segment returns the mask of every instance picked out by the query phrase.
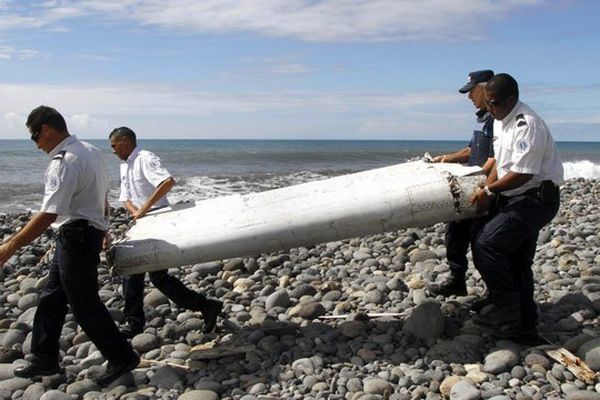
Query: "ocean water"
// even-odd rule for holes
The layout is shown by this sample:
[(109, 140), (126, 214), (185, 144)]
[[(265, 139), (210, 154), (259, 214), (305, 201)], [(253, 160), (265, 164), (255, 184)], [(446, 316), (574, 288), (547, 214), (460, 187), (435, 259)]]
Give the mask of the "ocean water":
[[(197, 200), (236, 193), (256, 192), (363, 170), (391, 165), (422, 156), (426, 151), (433, 155), (455, 151), (467, 145), (464, 141), (338, 141), (216, 140), (140, 140), (138, 146), (157, 153), (178, 183), (168, 196), (171, 202)], [(44, 171), (50, 159), (29, 140), (0, 140), (0, 212), (15, 212), (38, 209), (42, 200)], [(565, 166), (565, 178), (600, 178), (600, 142), (559, 142), (558, 146)], [(111, 179), (111, 191), (109, 196), (112, 204), (117, 205), (119, 160), (112, 153), (107, 140), (88, 140), (103, 151)]]

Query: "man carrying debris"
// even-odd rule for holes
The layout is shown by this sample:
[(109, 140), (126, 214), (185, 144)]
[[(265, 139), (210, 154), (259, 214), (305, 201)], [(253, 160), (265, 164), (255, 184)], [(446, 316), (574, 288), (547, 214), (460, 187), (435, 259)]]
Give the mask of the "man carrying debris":
[(488, 215), (478, 220), (472, 245), (473, 260), (488, 289), (488, 304), (481, 309), (474, 319), (475, 324), (491, 329), (500, 336), (512, 338), (517, 341), (535, 342), (538, 338), (536, 327), (538, 314), (534, 298), (534, 282), (532, 268), (538, 235), (541, 228), (552, 220), (558, 211), (560, 199), (558, 186), (563, 182), (563, 168), (557, 147), (544, 121), (527, 105), (519, 101), (519, 93), (517, 81), (509, 74), (497, 74), (486, 84), (484, 93), (487, 106), (494, 119), (494, 142), (495, 164), (485, 186), (474, 193), (472, 200), (481, 209), (489, 209)]
[[(136, 135), (130, 128), (122, 127), (113, 130), (108, 137), (114, 154), (123, 161), (120, 171), (120, 199), (135, 221), (141, 218), (149, 211), (169, 206), (166, 195), (175, 184), (175, 180), (163, 166), (158, 156), (151, 152), (139, 149), (137, 145)], [(158, 270), (149, 273), (151, 282), (164, 294), (178, 306), (196, 311), (201, 311), (205, 322), (204, 332), (211, 332), (215, 327), (217, 318), (223, 308), (223, 303), (213, 299), (207, 299), (203, 294), (190, 290), (178, 279), (168, 274), (167, 270)], [(120, 330), (126, 337), (130, 338), (142, 332), (145, 322), (143, 306), (144, 283), (145, 273), (123, 277), (123, 292), (125, 304), (124, 309), (125, 323)]]
[[(483, 166), (488, 160), (494, 156), (493, 149), (493, 119), (487, 107), (484, 97), (484, 84), (495, 74), (490, 70), (482, 70), (469, 73), (467, 84), (459, 89), (459, 93), (468, 93), (468, 97), (476, 108), (476, 124), (469, 146), (450, 154), (439, 155), (432, 160), (435, 162), (466, 163), (470, 166)], [(448, 223), (447, 231), (445, 236), (446, 248), (446, 254), (450, 271), (449, 277), (439, 285), (433, 285), (429, 288), (433, 295), (451, 296), (449, 295), (463, 296), (467, 295), (465, 277), (468, 267), (467, 253), (471, 237), (471, 229), (473, 225), (473, 219), (465, 219)]]

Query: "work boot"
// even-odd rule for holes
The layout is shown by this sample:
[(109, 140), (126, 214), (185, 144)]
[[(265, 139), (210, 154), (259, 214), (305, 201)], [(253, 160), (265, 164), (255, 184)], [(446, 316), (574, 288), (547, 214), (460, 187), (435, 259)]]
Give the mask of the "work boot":
[(522, 328), (515, 331), (507, 336), (506, 339), (525, 346), (535, 346), (543, 344), (549, 344), (548, 340), (539, 335), (537, 328), (534, 327), (530, 328)]
[(213, 299), (208, 299), (202, 294), (198, 293), (196, 298), (194, 299), (192, 303), (188, 305), (188, 309), (195, 311), (201, 311), (204, 321), (204, 325), (203, 332), (206, 333), (213, 331), (216, 325), (218, 316), (220, 315), (223, 308), (223, 302)]
[(490, 304), (492, 304), (492, 300), (487, 297), (479, 299), (475, 300), (474, 300), (470, 307), (471, 311), (478, 313), (486, 306)]
[(494, 303), (490, 303), (482, 308), (474, 318), (473, 321), (476, 325), (493, 330), (500, 336), (507, 337), (517, 331), (521, 328), (521, 314), (520, 305), (516, 303), (500, 304)]
[(114, 362), (109, 361), (106, 368), (106, 372), (102, 376), (97, 379), (97, 383), (101, 386), (107, 386), (121, 376), (135, 369), (138, 365), (140, 361), (139, 357), (136, 353), (132, 352), (127, 358)]
[(30, 379), (39, 376), (48, 376), (58, 374), (64, 372), (58, 364), (46, 365), (34, 362), (32, 362), (27, 364), (16, 367), (13, 372), (15, 377), (25, 378)]
[(142, 326), (138, 324), (134, 324), (129, 322), (126, 322), (120, 327), (120, 331), (123, 336), (128, 339), (131, 339), (137, 335), (143, 332), (143, 326)]
[(465, 276), (462, 274), (454, 272), (451, 272), (448, 278), (439, 285), (432, 285), (429, 289), (431, 293), (435, 296), (440, 295), (446, 297), (453, 295), (458, 296), (467, 296), (467, 290), (465, 280)]
[(203, 332), (206, 333), (212, 332), (216, 326), (218, 316), (220, 315), (223, 308), (223, 303), (220, 301), (212, 299), (209, 299), (204, 302), (204, 304), (200, 310), (203, 316), (204, 321), (204, 325)]

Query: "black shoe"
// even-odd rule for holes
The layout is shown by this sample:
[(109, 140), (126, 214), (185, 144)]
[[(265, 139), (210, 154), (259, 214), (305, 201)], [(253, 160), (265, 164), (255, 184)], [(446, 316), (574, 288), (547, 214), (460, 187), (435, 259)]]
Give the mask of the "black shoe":
[(131, 339), (137, 335), (143, 332), (143, 326), (132, 324), (131, 324), (127, 322), (120, 327), (120, 331), (123, 336), (128, 339)]
[(132, 355), (126, 359), (121, 361), (115, 362), (109, 361), (107, 366), (106, 371), (102, 376), (97, 379), (97, 383), (101, 386), (107, 386), (121, 376), (133, 370), (139, 365), (140, 359), (134, 352)]
[(521, 345), (530, 346), (536, 346), (549, 343), (548, 340), (539, 335), (536, 328), (532, 328), (528, 329), (521, 329), (516, 331), (507, 337), (507, 339)]
[(490, 303), (482, 308), (473, 320), (474, 323), (482, 327), (496, 330), (499, 334), (505, 337), (517, 331), (521, 328), (521, 321), (520, 304), (515, 304), (499, 305), (494, 303)]
[(491, 299), (487, 298), (482, 298), (484, 299), (479, 299), (474, 301), (470, 307), (471, 311), (478, 313), (486, 306), (492, 303)]
[(223, 303), (220, 301), (211, 299), (207, 299), (204, 303), (201, 309), (204, 321), (204, 325), (203, 332), (206, 333), (212, 332), (215, 328), (217, 321), (218, 316), (220, 315), (223, 308)]
[(25, 378), (33, 378), (37, 376), (46, 376), (58, 374), (63, 372), (59, 365), (54, 365), (49, 367), (45, 366), (35, 363), (31, 363), (19, 366), (15, 368), (13, 373), (16, 377)]
[(464, 276), (460, 276), (452, 272), (449, 277), (445, 281), (438, 285), (432, 286), (429, 289), (432, 294), (436, 296), (439, 295), (446, 297), (453, 295), (458, 296), (467, 296), (467, 289)]

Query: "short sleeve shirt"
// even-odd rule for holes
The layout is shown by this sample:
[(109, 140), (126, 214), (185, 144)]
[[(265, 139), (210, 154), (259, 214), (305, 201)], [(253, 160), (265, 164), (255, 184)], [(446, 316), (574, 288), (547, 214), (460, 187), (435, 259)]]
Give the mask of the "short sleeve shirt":
[[(120, 165), (120, 201), (131, 201), (136, 208), (141, 208), (162, 182), (171, 177), (170, 173), (164, 168), (159, 157), (155, 154), (149, 151), (141, 150), (136, 147), (125, 162)], [(158, 208), (168, 206), (168, 201), (165, 195), (153, 207)]]
[(532, 188), (539, 187), (542, 181), (551, 180), (558, 186), (562, 183), (564, 174), (562, 162), (556, 145), (544, 121), (528, 106), (518, 101), (513, 110), (502, 120), (494, 120), (494, 151), (497, 163), (498, 180), (502, 178), (510, 171), (523, 174), (533, 174), (532, 179), (525, 184), (512, 190), (503, 192), (504, 195), (513, 196), (520, 194)]
[(59, 226), (71, 220), (84, 219), (97, 229), (104, 230), (108, 229), (108, 219), (105, 214), (106, 197), (108, 190), (108, 174), (104, 160), (99, 150), (88, 143), (79, 141), (75, 136), (68, 136), (49, 153), (52, 159), (45, 172), (45, 178), (44, 197), (40, 211), (59, 215), (54, 226)]
[(468, 161), (469, 166), (477, 165), (481, 166), (484, 165), (488, 158), (494, 158), (493, 141), (493, 119), (491, 115), (488, 111), (480, 110), (476, 114), (476, 125), (472, 135), (472, 138), (469, 144), (471, 151)]

